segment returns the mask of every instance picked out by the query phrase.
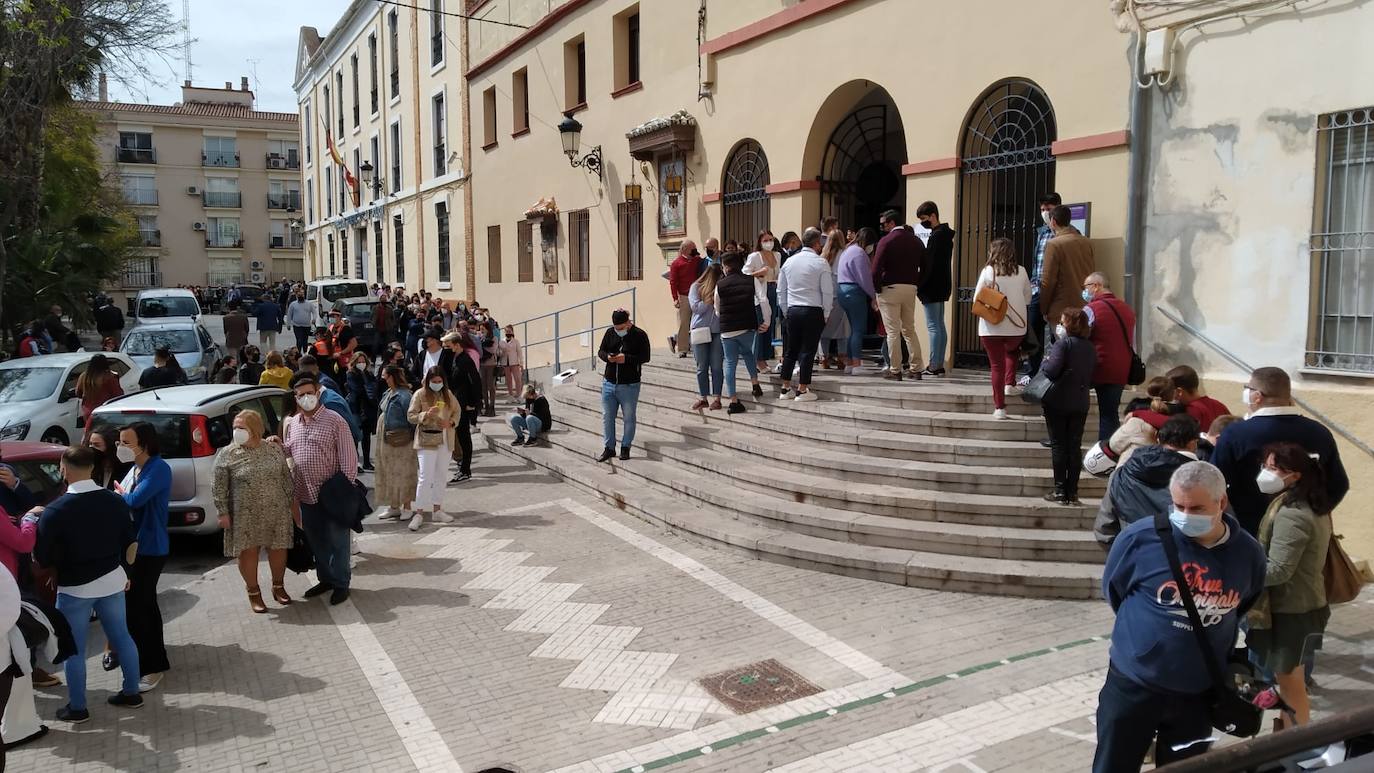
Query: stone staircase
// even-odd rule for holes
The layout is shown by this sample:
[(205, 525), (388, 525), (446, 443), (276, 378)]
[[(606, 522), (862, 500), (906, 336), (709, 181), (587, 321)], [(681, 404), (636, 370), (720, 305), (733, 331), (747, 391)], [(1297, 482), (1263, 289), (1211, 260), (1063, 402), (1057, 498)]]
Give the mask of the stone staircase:
[(1052, 486), (1049, 452), (1037, 443), (1045, 434), (1037, 408), (1012, 397), (1009, 421), (994, 421), (986, 373), (964, 372), (920, 382), (887, 383), (875, 374), (844, 377), (817, 370), (812, 387), (822, 399), (811, 403), (778, 402), (775, 376), (765, 381), (765, 397), (754, 400), (742, 371), (741, 391), (748, 413), (690, 412), (696, 392), (693, 363), (664, 354), (644, 370), (633, 459), (596, 464), (601, 447), (600, 375), (586, 369), (575, 382), (547, 390), (556, 425), (548, 447), (510, 447), (510, 431), (482, 433), (496, 451), (529, 461), (623, 509), (682, 534), (758, 558), (816, 570), (926, 588), (1033, 597), (1086, 599), (1098, 596), (1103, 555), (1090, 530), (1104, 482), (1085, 475), (1080, 490), (1082, 507), (1063, 507), (1040, 499)]

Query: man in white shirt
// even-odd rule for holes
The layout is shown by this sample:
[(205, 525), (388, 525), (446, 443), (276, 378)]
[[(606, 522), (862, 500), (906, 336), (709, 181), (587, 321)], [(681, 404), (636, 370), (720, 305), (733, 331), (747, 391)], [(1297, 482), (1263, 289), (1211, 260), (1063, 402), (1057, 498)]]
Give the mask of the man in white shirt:
[[(831, 267), (817, 252), (825, 237), (818, 228), (807, 228), (802, 237), (803, 248), (784, 264), (779, 272), (778, 289), (779, 307), (786, 320), (787, 337), (780, 373), (782, 380), (781, 398), (804, 402), (818, 399), (809, 388), (814, 360), (821, 334), (827, 322), (827, 311), (832, 307), (835, 282)], [(791, 380), (794, 366), (800, 369), (797, 392), (793, 391)]]

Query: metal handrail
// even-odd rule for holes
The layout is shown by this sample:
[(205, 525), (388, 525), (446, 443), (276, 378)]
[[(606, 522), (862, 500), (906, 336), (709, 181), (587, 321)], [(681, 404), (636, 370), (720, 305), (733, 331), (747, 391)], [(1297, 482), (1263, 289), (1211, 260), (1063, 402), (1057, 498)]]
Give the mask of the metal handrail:
[[(1194, 326), (1185, 321), (1174, 312), (1159, 305), (1155, 305), (1155, 309), (1175, 324), (1207, 345), (1227, 360), (1248, 374), (1253, 372), (1254, 368)], [(1326, 415), (1298, 396), (1293, 395), (1291, 400), (1305, 411), (1344, 438), (1357, 448), (1374, 458), (1374, 449), (1343, 426)]]
[[(637, 288), (631, 287), (585, 301), (579, 304), (531, 318), (515, 324), (521, 326), (522, 360), (528, 368), (529, 360), (528, 354), (530, 347), (554, 343), (554, 372), (562, 372), (561, 343), (563, 339), (595, 332), (595, 322), (596, 318), (595, 309), (596, 303), (628, 293), (630, 297), (630, 315), (633, 320), (636, 315)], [(593, 326), (565, 334), (561, 332), (561, 315), (579, 310), (589, 307), (589, 317), (593, 322)], [(532, 342), (528, 340), (528, 325), (551, 317), (553, 318), (553, 338)]]
[(1262, 764), (1275, 762), (1309, 750), (1321, 749), (1331, 744), (1374, 731), (1374, 707), (1368, 706), (1278, 732), (1250, 738), (1235, 744), (1214, 749), (1205, 754), (1158, 768), (1169, 773), (1238, 773), (1255, 770)]

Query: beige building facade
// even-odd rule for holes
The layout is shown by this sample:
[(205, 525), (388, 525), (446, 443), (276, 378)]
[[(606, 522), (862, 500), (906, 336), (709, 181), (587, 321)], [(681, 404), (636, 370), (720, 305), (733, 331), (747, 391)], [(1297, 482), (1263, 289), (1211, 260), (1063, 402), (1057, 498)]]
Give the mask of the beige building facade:
[(314, 28), (302, 28), (295, 83), (300, 107), (300, 139), (303, 149), (302, 183), (305, 197), (304, 232), (307, 272), (311, 277), (342, 276), (436, 292), (442, 297), (462, 295), (465, 226), (462, 190), (466, 177), (461, 39), (464, 32), (459, 19), (409, 7), (356, 0), (323, 39)]
[(301, 207), (297, 115), (257, 111), (245, 77), (237, 88), (228, 82), (223, 89), (183, 85), (181, 102), (175, 105), (124, 104), (101, 99), (78, 103), (97, 117), (101, 146), (108, 148), (108, 161), (138, 219), (143, 254), (129, 261), (110, 293), (119, 303), (146, 287), (256, 283), (305, 277), (298, 220)]

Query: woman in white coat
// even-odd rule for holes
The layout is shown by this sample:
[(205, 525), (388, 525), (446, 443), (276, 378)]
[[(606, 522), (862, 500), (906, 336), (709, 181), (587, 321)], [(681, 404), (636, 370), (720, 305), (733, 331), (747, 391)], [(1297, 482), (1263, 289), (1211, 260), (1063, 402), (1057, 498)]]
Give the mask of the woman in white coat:
[(1007, 297), (1007, 313), (1001, 321), (994, 324), (980, 317), (978, 326), (980, 338), (989, 359), (992, 389), (995, 408), (993, 416), (997, 419), (1006, 419), (1005, 395), (1017, 393), (1015, 382), (1018, 352), (1026, 333), (1026, 322), (1023, 311), (1030, 303), (1031, 291), (1029, 276), (1016, 259), (1011, 240), (999, 237), (990, 244), (988, 263), (982, 271), (974, 288), (974, 298), (984, 287), (991, 287)]

